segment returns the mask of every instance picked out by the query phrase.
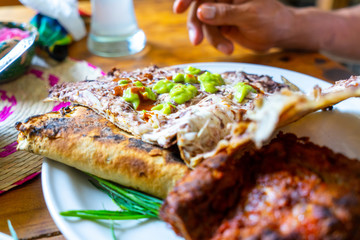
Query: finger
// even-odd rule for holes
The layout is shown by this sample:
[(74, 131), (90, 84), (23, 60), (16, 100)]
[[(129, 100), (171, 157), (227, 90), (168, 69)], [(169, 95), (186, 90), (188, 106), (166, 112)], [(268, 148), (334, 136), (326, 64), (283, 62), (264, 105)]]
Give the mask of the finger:
[[(191, 40), (194, 45), (200, 44), (205, 35), (210, 44), (216, 47), (217, 49), (226, 54), (231, 54), (233, 50), (233, 46), (232, 43), (222, 36), (219, 29), (216, 27), (205, 25), (198, 19), (197, 14), (197, 10), (200, 5), (206, 2), (216, 1), (215, 0), (199, 0), (195, 3), (192, 3), (189, 15), (188, 25), (189, 31), (189, 35)], [(216, 0), (218, 1), (227, 2), (232, 0)]]
[(182, 13), (188, 9), (190, 5), (194, 0), (175, 0), (174, 4), (173, 5), (173, 12), (178, 13)]
[(209, 43), (215, 47), (217, 49), (225, 54), (229, 55), (233, 52), (234, 48), (233, 43), (222, 35), (219, 28), (215, 26), (205, 25), (203, 25), (203, 31), (205, 36)]
[(233, 25), (237, 20), (238, 18), (242, 16), (241, 12), (246, 12), (246, 5), (238, 5), (222, 3), (205, 3), (198, 7), (197, 12), (197, 17), (203, 22), (212, 25), (218, 25), (216, 26), (225, 25)]
[[(204, 24), (203, 23), (202, 28), (205, 36), (209, 43), (219, 50), (220, 51), (226, 54), (231, 54), (233, 51), (233, 44), (222, 35), (219, 28), (215, 26), (212, 26)], [(205, 0), (199, 0), (202, 1), (197, 4), (198, 5), (197, 9), (203, 4), (201, 3), (218, 2), (227, 3), (232, 0), (209, 0), (203, 1)]]
[(203, 39), (204, 34), (203, 36), (202, 25), (203, 25), (197, 17), (196, 13), (197, 7), (198, 9), (199, 2), (192, 2), (190, 8), (188, 16), (187, 25), (189, 37), (190, 40), (193, 45), (197, 45), (201, 43)]
[(226, 26), (221, 28), (221, 33), (230, 41), (235, 42), (244, 47), (255, 51), (262, 52), (263, 52), (271, 48), (271, 46), (264, 43), (260, 43), (246, 38), (237, 27), (231, 26)]

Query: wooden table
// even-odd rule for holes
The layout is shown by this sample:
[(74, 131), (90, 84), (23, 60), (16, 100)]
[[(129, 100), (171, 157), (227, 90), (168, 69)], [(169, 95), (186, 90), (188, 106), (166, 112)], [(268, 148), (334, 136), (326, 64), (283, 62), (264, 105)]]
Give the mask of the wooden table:
[[(186, 29), (186, 15), (173, 15), (172, 10), (172, 1), (150, 0), (134, 0), (136, 12), (139, 25), (144, 31), (147, 37), (147, 47), (144, 52), (134, 56), (123, 58), (104, 58), (92, 55), (86, 48), (86, 38), (71, 45), (69, 55), (74, 58), (87, 60), (91, 63), (100, 67), (105, 71), (115, 67), (126, 70), (143, 67), (153, 64), (161, 66), (195, 62), (240, 62), (253, 63), (273, 66), (292, 70), (307, 74), (330, 82), (348, 77), (351, 73), (341, 65), (318, 53), (274, 50), (266, 54), (256, 54), (237, 46), (233, 55), (226, 56), (216, 50), (206, 42), (194, 48), (189, 42)], [(42, 194), (40, 176), (27, 183), (0, 196), (0, 231), (9, 234), (6, 220), (10, 219), (19, 237), (23, 239), (65, 239), (54, 223), (47, 209)], [(18, 21), (28, 22), (35, 12), (22, 6), (0, 7), (0, 21)], [(80, 7), (86, 11), (90, 11), (90, 6), (88, 2), (81, 2)]]

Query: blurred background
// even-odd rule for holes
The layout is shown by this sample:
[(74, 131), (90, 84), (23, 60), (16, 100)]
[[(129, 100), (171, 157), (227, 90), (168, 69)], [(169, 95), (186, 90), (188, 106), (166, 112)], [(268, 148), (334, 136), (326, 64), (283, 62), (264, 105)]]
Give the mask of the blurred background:
[[(312, 6), (320, 8), (324, 10), (332, 10), (341, 8), (355, 5), (360, 3), (360, 0), (278, 0), (288, 5), (296, 7), (307, 7)], [(359, 75), (360, 73), (360, 62), (355, 62), (351, 60), (338, 58), (335, 56), (327, 56), (340, 63), (341, 63), (354, 73)], [(20, 5), (21, 3), (17, 0), (0, 0), (0, 6), (9, 6)], [(89, 0), (78, 0), (81, 1), (91, 1)], [(173, 0), (166, 0), (169, 1), (175, 1)], [(135, 2), (138, 0), (132, 0)]]
[[(280, 0), (283, 2), (289, 5), (300, 7), (313, 6), (317, 6), (324, 9), (334, 9), (353, 5), (359, 3), (360, 3), (360, 0)], [(0, 6), (12, 5), (16, 5), (21, 4), (18, 0), (1, 0), (0, 2)], [(79, 0), (82, 1), (90, 1), (88, 0)], [(167, 1), (171, 1), (173, 0), (169, 0)]]
[[(21, 4), (20, 1), (16, 0), (0, 0), (0, 6), (6, 6), (15, 5), (19, 5)], [(81, 1), (91, 1), (89, 0), (78, 0)]]
[(354, 5), (360, 2), (360, 0), (280, 0), (283, 2), (289, 5), (295, 6), (297, 7), (316, 6), (321, 7), (319, 8), (325, 9), (327, 10), (340, 8), (348, 6)]

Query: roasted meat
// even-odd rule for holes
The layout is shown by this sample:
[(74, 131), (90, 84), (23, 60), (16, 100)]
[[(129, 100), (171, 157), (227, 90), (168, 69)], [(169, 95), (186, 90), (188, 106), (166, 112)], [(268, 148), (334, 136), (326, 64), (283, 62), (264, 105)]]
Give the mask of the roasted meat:
[(315, 145), (306, 138), (298, 138), (292, 134), (279, 134), (277, 138), (259, 150), (248, 146), (248, 150), (243, 150), (231, 156), (224, 154), (206, 160), (180, 181), (168, 196), (161, 210), (161, 217), (170, 224), (177, 233), (187, 239), (199, 240), (210, 239), (354, 239), (360, 239), (360, 162), (335, 153), (328, 148)]

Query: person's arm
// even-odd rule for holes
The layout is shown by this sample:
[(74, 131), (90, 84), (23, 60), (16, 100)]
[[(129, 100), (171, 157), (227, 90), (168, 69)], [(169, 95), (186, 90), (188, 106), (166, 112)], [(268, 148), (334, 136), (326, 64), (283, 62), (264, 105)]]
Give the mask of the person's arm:
[[(227, 44), (229, 43), (222, 40), (224, 37), (245, 47), (258, 51), (263, 51), (273, 47), (278, 47), (288, 49), (295, 49), (318, 50), (324, 51), (344, 57), (360, 59), (360, 48), (357, 47), (360, 42), (360, 6), (328, 12), (315, 8), (294, 8), (286, 6), (275, 0), (236, 0), (229, 3), (204, 3), (190, 10), (189, 15), (188, 27), (193, 30), (193, 37), (197, 42), (191, 41), (195, 44), (201, 43), (202, 29), (199, 24), (216, 26), (220, 27), (222, 34), (220, 38), (217, 36), (204, 36), (211, 39), (210, 43), (214, 42)], [(177, 0), (174, 5), (174, 11), (180, 13), (186, 10), (193, 0)], [(194, 18), (198, 22), (191, 22)], [(221, 51), (225, 53), (229, 53), (229, 51)], [(220, 50), (217, 45), (212, 44)]]
[(355, 59), (360, 59), (360, 5), (349, 8), (346, 8), (334, 11), (325, 11), (315, 8), (300, 8), (294, 10), (294, 17), (293, 28), (289, 29), (288, 33), (277, 43), (277, 47), (316, 50), (327, 52), (338, 56)]

